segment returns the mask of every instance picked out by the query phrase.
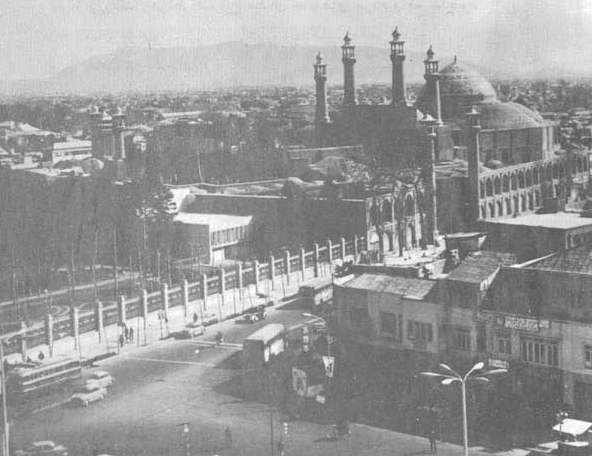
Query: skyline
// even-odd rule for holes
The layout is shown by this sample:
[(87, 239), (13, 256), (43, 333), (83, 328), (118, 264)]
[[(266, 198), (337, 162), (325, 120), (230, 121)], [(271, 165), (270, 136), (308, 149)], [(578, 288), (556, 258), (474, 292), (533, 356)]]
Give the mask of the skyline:
[(44, 79), (67, 67), (91, 57), (130, 47), (158, 48), (203, 46), (224, 42), (299, 44), (326, 46), (339, 46), (345, 31), (349, 31), (357, 46), (387, 47), (393, 27), (398, 26), (406, 41), (407, 51), (424, 51), (432, 43), (438, 55), (457, 55), (464, 60), (487, 67), (510, 68), (533, 73), (540, 67), (579, 68), (582, 64), (592, 72), (592, 50), (584, 44), (592, 40), (592, 1), (579, 0), (568, 5), (556, 0), (544, 2), (537, 0), (500, 0), (493, 3), (488, 0), (406, 0), (401, 2), (341, 0), (316, 1), (312, 0), (281, 1), (273, 0), (228, 1), (200, 0), (104, 0), (97, 2), (86, 0), (53, 0), (47, 3), (40, 0), (6, 0), (0, 18), (4, 46), (0, 80)]

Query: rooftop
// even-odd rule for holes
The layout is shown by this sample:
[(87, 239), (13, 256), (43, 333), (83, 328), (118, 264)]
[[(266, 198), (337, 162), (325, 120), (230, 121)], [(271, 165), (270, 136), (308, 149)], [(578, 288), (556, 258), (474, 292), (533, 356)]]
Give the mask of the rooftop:
[(408, 299), (421, 300), (431, 299), (435, 300), (435, 295), (437, 282), (433, 280), (393, 276), (381, 274), (373, 274), (365, 273), (343, 284), (343, 287), (362, 290), (387, 293), (396, 294)]
[(190, 225), (208, 225), (211, 231), (215, 231), (244, 226), (249, 225), (252, 219), (252, 216), (241, 216), (222, 214), (180, 212), (174, 216), (174, 222), (177, 222)]
[(545, 257), (538, 261), (534, 261), (530, 263), (526, 267), (533, 269), (557, 271), (560, 272), (568, 272), (586, 274), (592, 274), (592, 252), (590, 246), (583, 246), (569, 250), (556, 254)]
[(587, 227), (592, 227), (592, 218), (581, 217), (579, 213), (561, 212), (556, 213), (542, 214), (531, 213), (527, 213), (513, 217), (509, 217), (490, 219), (486, 220), (485, 223), (508, 225), (565, 230)]
[(517, 263), (517, 255), (510, 253), (487, 251), (477, 251), (469, 255), (461, 262), (459, 266), (454, 269), (446, 276), (445, 280), (470, 283), (475, 284), (479, 284), (491, 277), (501, 266), (508, 266)]

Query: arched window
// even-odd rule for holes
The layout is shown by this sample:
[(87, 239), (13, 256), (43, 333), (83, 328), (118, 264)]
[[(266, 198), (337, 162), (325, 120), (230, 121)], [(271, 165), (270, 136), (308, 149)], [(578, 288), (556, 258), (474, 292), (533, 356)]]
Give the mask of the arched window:
[(415, 214), (415, 203), (414, 199), (412, 195), (407, 195), (406, 199), (405, 200), (405, 215), (408, 216), (414, 216)]
[(506, 206), (506, 215), (511, 215), (512, 213), (512, 207), (510, 198), (506, 198), (505, 200)]
[(493, 196), (493, 185), (491, 179), (487, 178), (489, 179), (486, 179), (486, 196), (491, 197), (489, 196)]
[(526, 171), (525, 176), (526, 183), (526, 187), (531, 187), (532, 185), (532, 172), (530, 169)]
[(522, 189), (525, 187), (525, 177), (523, 172), (521, 170), (518, 174), (518, 186), (521, 190)]
[(521, 195), (521, 211), (524, 212), (526, 211), (527, 207), (526, 201), (526, 197), (523, 193), (523, 195)]
[(486, 219), (487, 218), (486, 215), (486, 210), (485, 205), (481, 205), (481, 217), (482, 219)]
[(384, 200), (382, 204), (382, 221), (387, 222), (391, 222), (392, 220), (392, 206), (390, 201), (388, 200)]
[(485, 196), (485, 186), (483, 182), (484, 181), (480, 181), (479, 189), (480, 193), (480, 198), (484, 198)]
[(512, 173), (511, 176), (511, 188), (512, 190), (516, 190), (517, 188), (517, 177), (515, 173)]
[(493, 202), (490, 202), (489, 205), (489, 209), (490, 217), (493, 218), (495, 217), (495, 206)]
[(520, 212), (519, 203), (519, 199), (518, 195), (516, 195), (513, 197), (514, 213), (518, 213)]
[(528, 206), (529, 210), (533, 210), (534, 209), (533, 196), (530, 192), (528, 195)]
[(539, 176), (540, 170), (538, 167), (533, 170), (533, 182), (535, 185), (539, 184)]
[(501, 180), (499, 176), (496, 176), (494, 180), (494, 192), (496, 195), (501, 194)]
[(502, 216), (503, 214), (503, 204), (502, 200), (498, 200), (497, 203), (497, 212), (498, 216)]
[(508, 175), (507, 174), (503, 176), (503, 192), (509, 192), (510, 190), (510, 179)]

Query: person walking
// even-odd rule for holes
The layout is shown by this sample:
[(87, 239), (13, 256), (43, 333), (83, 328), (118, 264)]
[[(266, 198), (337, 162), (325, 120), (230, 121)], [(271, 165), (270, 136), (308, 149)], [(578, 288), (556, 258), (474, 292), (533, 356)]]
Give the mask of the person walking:
[(232, 436), (231, 432), (230, 427), (226, 427), (225, 432), (226, 447), (229, 449), (232, 449)]
[(130, 326), (128, 335), (129, 337), (129, 342), (133, 342), (134, 336), (134, 332), (132, 326), (131, 328)]
[(430, 444), (430, 450), (432, 454), (437, 454), (436, 429), (434, 425), (431, 425), (428, 431), (428, 436)]
[(196, 312), (194, 312), (193, 317), (193, 323), (196, 324), (198, 320), (198, 316)]
[(123, 347), (125, 343), (125, 339), (123, 334), (122, 333), (119, 337), (119, 343), (121, 348)]

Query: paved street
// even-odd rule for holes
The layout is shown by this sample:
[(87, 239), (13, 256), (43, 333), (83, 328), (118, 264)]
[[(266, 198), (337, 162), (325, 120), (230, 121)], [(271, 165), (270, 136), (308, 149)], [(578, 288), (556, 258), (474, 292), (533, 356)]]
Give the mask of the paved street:
[[(15, 449), (32, 440), (52, 439), (69, 447), (71, 455), (89, 455), (94, 445), (118, 455), (183, 455), (180, 423), (190, 422), (192, 454), (255, 455), (270, 454), (270, 435), (269, 412), (264, 404), (243, 401), (240, 396), (240, 351), (232, 345), (238, 344), (248, 335), (266, 323), (240, 324), (235, 321), (227, 321), (209, 328), (206, 337), (198, 340), (166, 340), (144, 347), (125, 350), (118, 356), (101, 362), (99, 367), (108, 371), (117, 379), (106, 400), (92, 405), (86, 409), (72, 409), (61, 406), (47, 409), (26, 417), (13, 419), (12, 438)], [(307, 422), (290, 422), (285, 454), (334, 455), (414, 455), (426, 453), (429, 447), (426, 439), (353, 424), (351, 437), (337, 441), (326, 441), (327, 427)], [(299, 308), (285, 310), (273, 309), (267, 322), (281, 321), (290, 326), (309, 320)], [(223, 331), (227, 345), (222, 347), (208, 346), (207, 342), (219, 328)], [(442, 445), (439, 454), (454, 455), (462, 453), (458, 446)], [(232, 431), (232, 448), (228, 448), (224, 433), (227, 425)], [(275, 440), (279, 439), (279, 416), (274, 413)]]

